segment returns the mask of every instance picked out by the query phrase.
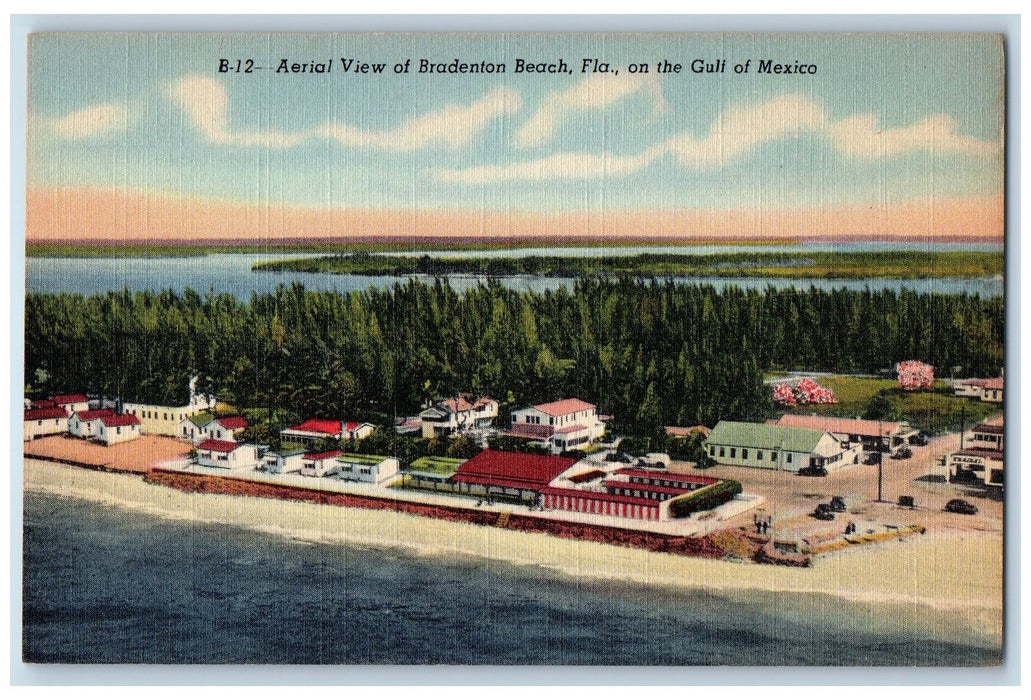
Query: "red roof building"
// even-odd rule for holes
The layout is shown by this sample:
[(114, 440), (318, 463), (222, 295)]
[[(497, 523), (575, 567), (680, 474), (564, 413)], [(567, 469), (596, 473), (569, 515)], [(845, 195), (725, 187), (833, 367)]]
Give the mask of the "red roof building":
[(138, 425), (140, 424), (139, 418), (134, 415), (128, 414), (113, 414), (108, 416), (104, 416), (100, 419), (103, 424), (108, 427), (114, 427)]
[(534, 405), (534, 409), (550, 416), (558, 417), (585, 411), (592, 411), (596, 409), (596, 406), (587, 402), (574, 398), (573, 398), (542, 404)]
[(555, 456), (545, 456), (526, 453), (491, 450), (485, 450), (476, 456), (460, 465), (457, 471), (451, 478), (452, 482), (508, 489), (539, 491), (560, 474), (577, 462), (575, 459)]
[(216, 419), (222, 426), (230, 430), (236, 430), (243, 429), (248, 427), (248, 421), (243, 416), (230, 416)]
[(787, 427), (802, 428), (827, 432), (837, 435), (848, 435), (875, 438), (879, 436), (883, 438), (908, 430), (908, 425), (903, 423), (872, 420), (839, 418), (830, 416), (810, 415), (784, 414), (773, 424)]
[(64, 408), (57, 406), (48, 407), (32, 408), (24, 410), (24, 421), (37, 420), (44, 420), (58, 418), (68, 418), (68, 413)]
[(74, 414), (83, 422), (95, 420), (101, 418), (115, 415), (111, 409), (97, 409), (99, 410), (81, 411)]
[(61, 395), (55, 395), (51, 397), (54, 402), (59, 405), (64, 405), (82, 403), (88, 403), (89, 399), (85, 395), (79, 394), (63, 394)]
[(310, 418), (299, 424), (291, 427), (287, 430), (292, 431), (310, 433), (318, 433), (326, 436), (340, 438), (342, 427), (342, 422), (338, 420), (334, 420), (314, 418)]
[(211, 439), (207, 439), (197, 445), (197, 451), (204, 451), (226, 453), (230, 453), (243, 445), (237, 442)]

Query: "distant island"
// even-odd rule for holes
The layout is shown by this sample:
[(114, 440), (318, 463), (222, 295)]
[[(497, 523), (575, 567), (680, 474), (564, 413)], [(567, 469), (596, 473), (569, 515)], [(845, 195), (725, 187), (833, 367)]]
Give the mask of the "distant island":
[(813, 278), (899, 278), (904, 279), (942, 277), (965, 278), (1001, 275), (1004, 269), (1003, 252), (969, 251), (928, 252), (916, 251), (841, 252), (819, 251), (815, 252), (742, 252), (689, 255), (650, 253), (616, 256), (571, 256), (454, 257), (399, 255), (377, 255), (364, 252), (258, 262), (251, 269), (260, 272), (285, 271), (378, 276), (427, 275), (471, 275), (497, 277), (534, 276), (569, 278), (595, 274), (667, 277), (675, 276)]

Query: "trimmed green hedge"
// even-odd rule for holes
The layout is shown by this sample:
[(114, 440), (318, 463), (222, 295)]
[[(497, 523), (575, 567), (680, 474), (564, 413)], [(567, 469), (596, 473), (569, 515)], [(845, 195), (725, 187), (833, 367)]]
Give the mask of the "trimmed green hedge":
[(670, 515), (674, 518), (680, 518), (687, 517), (696, 512), (710, 510), (723, 504), (742, 492), (742, 486), (740, 482), (730, 479), (725, 479), (670, 500)]

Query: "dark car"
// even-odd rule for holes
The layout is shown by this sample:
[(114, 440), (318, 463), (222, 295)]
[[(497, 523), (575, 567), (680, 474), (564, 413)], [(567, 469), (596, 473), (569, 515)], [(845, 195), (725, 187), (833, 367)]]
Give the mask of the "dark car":
[(909, 441), (911, 445), (920, 446), (926, 446), (929, 441), (927, 436), (922, 433), (918, 433), (910, 438)]
[(837, 512), (845, 512), (847, 509), (843, 497), (839, 496), (833, 496), (828, 505), (830, 510)]
[(823, 477), (827, 476), (827, 470), (823, 467), (810, 465), (802, 468), (798, 471), (798, 475), (803, 476)]
[(880, 463), (881, 459), (881, 454), (876, 452), (872, 452), (867, 454), (863, 460), (863, 464), (872, 465)]
[(900, 447), (890, 455), (892, 459), (910, 459), (913, 455), (912, 450), (907, 447)]
[(979, 511), (976, 506), (962, 499), (952, 499), (945, 505), (944, 510), (947, 512), (971, 515), (975, 514)]
[(834, 520), (834, 512), (825, 504), (819, 504), (810, 516), (816, 519), (825, 521)]

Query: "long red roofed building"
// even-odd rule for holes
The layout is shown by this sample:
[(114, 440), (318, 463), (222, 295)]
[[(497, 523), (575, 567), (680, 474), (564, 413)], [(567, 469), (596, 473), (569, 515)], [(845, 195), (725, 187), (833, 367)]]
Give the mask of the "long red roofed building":
[(467, 493), (482, 493), (486, 495), (504, 495), (513, 496), (526, 500), (535, 500), (538, 494), (554, 479), (573, 465), (577, 460), (565, 457), (493, 450), (488, 449), (460, 465), (450, 481), (464, 486)]

